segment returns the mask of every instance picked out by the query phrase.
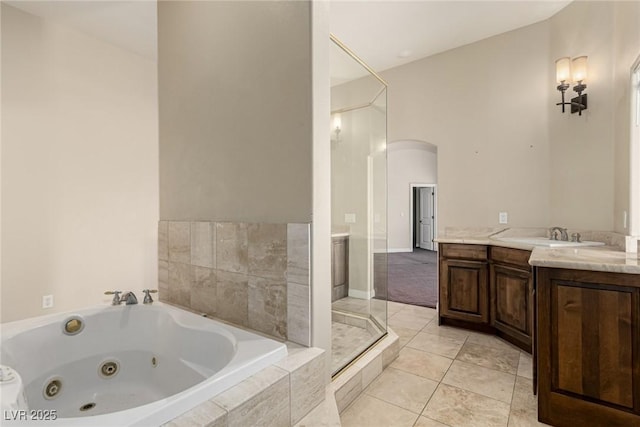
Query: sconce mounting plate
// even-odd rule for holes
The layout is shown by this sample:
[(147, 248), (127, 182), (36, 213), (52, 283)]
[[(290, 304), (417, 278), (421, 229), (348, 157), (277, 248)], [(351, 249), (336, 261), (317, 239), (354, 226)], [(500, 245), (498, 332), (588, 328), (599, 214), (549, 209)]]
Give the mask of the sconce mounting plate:
[(588, 105), (587, 102), (587, 94), (582, 94), (582, 96), (575, 97), (571, 99), (571, 114), (580, 112), (580, 108), (574, 104), (578, 104), (582, 103), (583, 107), (582, 110), (586, 110)]

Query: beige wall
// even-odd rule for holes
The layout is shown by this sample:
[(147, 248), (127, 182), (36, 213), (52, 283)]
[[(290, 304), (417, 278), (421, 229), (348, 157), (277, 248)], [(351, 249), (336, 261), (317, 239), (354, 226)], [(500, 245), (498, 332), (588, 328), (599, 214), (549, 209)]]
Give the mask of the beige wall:
[(537, 226), (547, 224), (549, 219), (549, 168), (548, 105), (551, 101), (548, 76), (549, 64), (548, 22), (542, 22), (449, 51), (384, 72), (383, 76), (389, 83), (388, 140), (414, 139), (428, 141), (438, 147), (438, 229), (453, 226), (497, 226), (499, 211), (508, 211), (510, 226)]
[[(2, 263), (2, 322), (95, 304), (108, 300), (102, 293), (108, 289), (137, 290), (157, 287), (157, 254), (156, 231), (158, 215), (157, 82), (154, 62), (93, 38), (2, 4)], [(49, 294), (54, 295), (55, 307), (48, 310), (41, 309), (41, 297)]]
[(413, 251), (413, 243), (411, 201), (412, 193), (411, 184), (437, 184), (437, 152), (434, 146), (422, 141), (408, 141), (395, 141), (389, 144), (387, 152), (388, 170), (388, 246), (390, 251)]
[[(634, 62), (640, 55), (640, 2), (636, 1), (615, 3), (613, 36), (614, 46), (614, 71), (613, 75), (614, 85), (614, 139), (615, 143), (614, 154), (615, 158), (614, 175), (615, 196), (614, 201), (614, 230), (622, 233), (630, 234), (629, 221), (626, 228), (623, 227), (623, 216), (625, 211), (630, 213), (630, 163), (629, 159), (630, 151), (629, 147), (630, 135), (630, 69)], [(640, 219), (640, 212), (634, 212), (634, 218)], [(636, 159), (635, 165), (640, 165), (640, 160)]]
[[(330, 350), (330, 257), (330, 166), (327, 136), (329, 103), (327, 6), (321, 2), (185, 2), (159, 2), (160, 159), (160, 217), (169, 220), (196, 220), (273, 223), (311, 223), (313, 209), (311, 287), (306, 295), (311, 311), (311, 345)], [(293, 301), (290, 287), (287, 291), (288, 312), (299, 309)]]
[[(551, 214), (552, 222), (583, 228), (610, 230), (628, 234), (629, 228), (624, 225), (624, 212), (629, 212), (630, 88), (630, 68), (640, 53), (640, 2), (574, 2), (550, 19), (550, 65), (557, 57), (587, 55), (589, 63), (587, 89), (589, 96), (589, 107), (582, 117), (557, 114), (556, 107), (550, 104), (550, 128), (552, 185), (551, 192), (552, 207)], [(552, 80), (553, 70), (550, 66), (549, 75)]]
[[(582, 55), (588, 55), (588, 84), (589, 107), (581, 117), (576, 114), (563, 113), (552, 103), (548, 103), (549, 123), (551, 190), (551, 223), (576, 228), (603, 230), (612, 230), (614, 225), (614, 120), (613, 83), (612, 77), (614, 60), (613, 29), (613, 6), (605, 2), (575, 2), (550, 19), (550, 47), (547, 71), (550, 93), (555, 80), (554, 60), (563, 56), (576, 57)], [(554, 90), (552, 101), (559, 102), (560, 94)], [(569, 90), (568, 97), (575, 96), (574, 91)]]
[[(623, 213), (629, 209), (629, 68), (640, 53), (640, 3), (576, 1), (546, 21), (481, 41), (387, 71), (383, 75), (389, 82), (389, 139), (416, 139), (430, 141), (438, 146), (439, 230), (449, 226), (498, 226), (498, 211), (509, 212), (509, 226), (542, 226), (559, 225), (576, 228), (629, 232), (623, 223)], [(556, 88), (554, 62), (559, 56), (589, 56), (589, 76), (588, 80), (589, 108), (582, 116), (561, 113), (557, 105), (561, 97)]]
[[(386, 86), (335, 43), (330, 42), (331, 61), (342, 65), (332, 69), (331, 106), (331, 194), (332, 226), (335, 231), (349, 231), (349, 296), (369, 299), (373, 295), (373, 252), (387, 252), (386, 202), (387, 196), (386, 141)], [(338, 113), (341, 118), (341, 131), (337, 141), (333, 120)], [(355, 75), (365, 75), (349, 82), (339, 74), (349, 69), (350, 79)], [(344, 215), (355, 215), (355, 222), (348, 222)]]
[(310, 26), (310, 4), (306, 2), (159, 2), (160, 157), (160, 217), (171, 220), (225, 220), (259, 222), (307, 222), (311, 220), (312, 202), (312, 128)]

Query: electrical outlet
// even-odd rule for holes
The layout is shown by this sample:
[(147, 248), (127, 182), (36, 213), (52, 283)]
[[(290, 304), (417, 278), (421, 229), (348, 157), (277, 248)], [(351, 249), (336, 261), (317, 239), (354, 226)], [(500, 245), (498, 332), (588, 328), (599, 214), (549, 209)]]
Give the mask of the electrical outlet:
[(623, 228), (626, 229), (627, 229), (628, 216), (627, 211), (623, 211)]
[(508, 213), (506, 212), (500, 212), (499, 215), (499, 223), (502, 224), (507, 224), (508, 222)]
[(42, 307), (43, 309), (52, 308), (54, 305), (54, 299), (53, 295), (46, 295), (42, 297)]
[(346, 213), (345, 216), (345, 223), (355, 223), (356, 221), (356, 214), (354, 213)]

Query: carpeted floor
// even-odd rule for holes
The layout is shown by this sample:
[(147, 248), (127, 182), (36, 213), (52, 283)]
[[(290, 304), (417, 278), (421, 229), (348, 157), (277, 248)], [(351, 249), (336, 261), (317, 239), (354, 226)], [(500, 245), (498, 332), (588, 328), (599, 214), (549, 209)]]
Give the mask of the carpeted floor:
[(416, 248), (413, 252), (407, 253), (392, 253), (388, 254), (388, 300), (403, 303), (435, 308), (437, 300), (437, 252)]

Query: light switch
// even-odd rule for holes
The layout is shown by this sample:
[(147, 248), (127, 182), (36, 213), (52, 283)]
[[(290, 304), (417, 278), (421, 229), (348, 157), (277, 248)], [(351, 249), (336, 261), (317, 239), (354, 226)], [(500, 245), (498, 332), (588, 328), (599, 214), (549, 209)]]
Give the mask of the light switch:
[(356, 221), (356, 214), (354, 213), (348, 213), (346, 214), (345, 215), (345, 223), (355, 223)]

